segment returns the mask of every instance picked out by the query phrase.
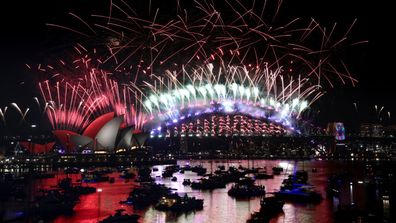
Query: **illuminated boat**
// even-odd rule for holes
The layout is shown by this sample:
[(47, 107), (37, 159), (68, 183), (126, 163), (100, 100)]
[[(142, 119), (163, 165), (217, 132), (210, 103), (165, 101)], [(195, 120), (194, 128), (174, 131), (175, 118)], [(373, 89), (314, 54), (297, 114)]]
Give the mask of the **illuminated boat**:
[(297, 187), (290, 189), (285, 189), (274, 193), (276, 197), (286, 200), (298, 202), (302, 202), (317, 203), (321, 201), (322, 199), (322, 195), (318, 192), (314, 190), (312, 186), (306, 185), (298, 187)]
[(202, 210), (203, 208), (203, 199), (197, 199), (194, 197), (189, 197), (186, 195), (183, 197), (181, 197), (176, 194), (171, 195), (164, 197), (163, 196), (155, 206), (156, 209), (162, 211), (183, 212), (187, 212), (191, 211)]

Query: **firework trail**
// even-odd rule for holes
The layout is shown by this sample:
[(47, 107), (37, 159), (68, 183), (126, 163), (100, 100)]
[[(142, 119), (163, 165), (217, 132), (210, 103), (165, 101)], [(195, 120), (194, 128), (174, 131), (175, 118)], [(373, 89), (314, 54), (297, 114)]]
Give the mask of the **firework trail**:
[[(208, 109), (214, 104), (219, 104), (230, 109), (230, 105), (237, 106), (239, 110), (249, 111), (254, 110), (268, 118), (281, 119), (286, 122), (290, 122), (290, 118), (300, 118), (302, 113), (324, 94), (327, 86), (333, 87), (338, 83), (354, 85), (357, 81), (349, 71), (340, 54), (340, 49), (365, 42), (350, 42), (348, 36), (356, 23), (355, 19), (344, 33), (340, 33), (336, 23), (327, 28), (314, 19), (292, 18), (286, 21), (278, 18), (283, 0), (277, 1), (273, 4), (229, 0), (223, 2), (205, 1), (194, 1), (192, 5), (184, 5), (179, 0), (175, 1), (175, 10), (158, 7), (159, 2), (150, 0), (146, 10), (138, 9), (122, 0), (111, 0), (108, 14), (92, 14), (93, 23), (78, 15), (69, 12), (70, 17), (79, 24), (74, 27), (51, 23), (46, 25), (56, 28), (65, 29), (83, 37), (94, 46), (87, 47), (77, 43), (73, 46), (76, 56), (72, 59), (58, 59), (53, 64), (25, 65), (30, 69), (37, 68), (38, 72), (45, 74), (39, 85), (42, 101), (35, 99), (38, 106), (42, 105), (54, 129), (66, 129), (81, 131), (95, 118), (105, 113), (113, 111), (118, 115), (124, 115), (125, 124), (142, 129), (151, 122), (172, 120), (183, 116), (182, 110), (197, 109)], [(270, 116), (262, 110), (273, 110)]]
[[(140, 114), (141, 107), (137, 100), (136, 93), (132, 92), (128, 86), (110, 78), (113, 74), (96, 68), (96, 64), (87, 62), (92, 60), (85, 55), (80, 59), (74, 60), (72, 64), (73, 68), (63, 61), (59, 72), (57, 69), (58, 76), (54, 77), (49, 73), (49, 79), (39, 82), (39, 88), (43, 102), (42, 104), (37, 98), (35, 100), (37, 105), (45, 105), (43, 111), (48, 117), (51, 124), (54, 129), (67, 129), (76, 131), (80, 131), (86, 127), (93, 119), (103, 114), (113, 111), (118, 115), (124, 115), (126, 124), (133, 125), (140, 128), (145, 121), (143, 114)], [(76, 65), (79, 62), (85, 66)]]
[(145, 74), (157, 73), (172, 66), (187, 67), (201, 66), (210, 63), (232, 65), (261, 66), (267, 62), (269, 68), (274, 69), (288, 65), (289, 76), (297, 76), (302, 74), (314, 80), (320, 85), (329, 85), (333, 88), (335, 80), (339, 80), (344, 84), (348, 81), (354, 85), (357, 81), (348, 70), (338, 52), (343, 48), (363, 43), (366, 41), (350, 42), (348, 36), (356, 23), (355, 19), (343, 34), (335, 22), (330, 28), (322, 26), (316, 19), (291, 18), (287, 21), (277, 18), (283, 1), (276, 1), (272, 8), (266, 1), (263, 5), (252, 3), (243, 3), (237, 0), (228, 0), (224, 2), (204, 1), (194, 1), (193, 5), (186, 4), (185, 9), (179, 1), (175, 2), (177, 11), (155, 6), (160, 2), (149, 1), (148, 10), (135, 10), (133, 5), (121, 0), (110, 1), (109, 13), (102, 15), (96, 14), (92, 15), (95, 22), (91, 24), (75, 14), (69, 13), (73, 20), (77, 20), (82, 26), (74, 28), (66, 26), (51, 24), (46, 24), (52, 27), (63, 28), (84, 36), (89, 36), (96, 44), (108, 50), (109, 54), (102, 62), (116, 64), (115, 70), (120, 70), (126, 67), (134, 67), (134, 80)]
[(6, 122), (5, 117), (8, 107), (6, 106), (2, 109), (1, 107), (0, 109), (0, 113), (1, 119), (4, 125), (6, 125)]
[(21, 122), (24, 121), (30, 109), (31, 108), (26, 108), (25, 112), (24, 110), (23, 112), (22, 109), (14, 102), (10, 104), (12, 108), (13, 107), (20, 115), (21, 117)]
[(203, 107), (215, 103), (226, 103), (239, 104), (241, 110), (245, 109), (270, 108), (279, 113), (279, 117), (287, 119), (293, 116), (299, 117), (301, 113), (323, 94), (320, 87), (299, 76), (295, 79), (282, 75), (283, 69), (271, 70), (266, 63), (263, 67), (233, 66), (208, 64), (191, 69), (183, 68), (181, 74), (178, 69), (165, 71), (160, 75), (151, 74), (149, 78), (144, 79), (140, 82), (133, 80), (119, 80), (117, 74), (93, 67), (89, 63), (87, 67), (76, 67), (69, 82), (66, 76), (62, 76), (40, 82), (39, 87), (44, 103), (35, 100), (38, 105), (45, 104), (44, 111), (47, 115), (54, 129), (67, 129), (81, 132), (94, 118), (114, 110), (117, 115), (123, 115), (126, 124), (134, 126), (138, 129), (142, 129), (149, 122), (161, 122), (176, 118), (181, 115), (179, 111), (186, 108)]

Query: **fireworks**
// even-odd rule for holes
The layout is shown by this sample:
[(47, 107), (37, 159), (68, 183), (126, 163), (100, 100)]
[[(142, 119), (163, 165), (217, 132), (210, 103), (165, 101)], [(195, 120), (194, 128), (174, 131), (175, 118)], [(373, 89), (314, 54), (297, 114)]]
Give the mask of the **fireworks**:
[(126, 67), (133, 68), (133, 80), (141, 79), (145, 74), (160, 73), (172, 67), (178, 67), (181, 73), (182, 67), (192, 68), (210, 63), (241, 66), (261, 67), (265, 65), (273, 71), (283, 66), (288, 73), (283, 75), (309, 77), (319, 85), (327, 85), (334, 86), (334, 81), (338, 79), (343, 83), (349, 82), (354, 85), (357, 81), (350, 73), (342, 60), (339, 51), (344, 47), (362, 43), (366, 41), (350, 42), (348, 37), (356, 21), (352, 21), (349, 27), (343, 29), (336, 23), (329, 27), (323, 26), (313, 18), (306, 20), (302, 18), (277, 19), (282, 1), (274, 1), (275, 4), (233, 0), (221, 1), (195, 1), (191, 3), (185, 3), (186, 7), (178, 0), (169, 2), (168, 6), (157, 7), (161, 2), (150, 0), (146, 7), (139, 5), (139, 10), (135, 10), (134, 5), (121, 0), (110, 1), (109, 13), (104, 15), (94, 14), (91, 19), (93, 23), (85, 22), (83, 18), (71, 13), (72, 19), (80, 24), (75, 26), (47, 24), (52, 27), (67, 29), (93, 42), (96, 47), (108, 49), (109, 55), (103, 58), (103, 63), (115, 63), (115, 70), (121, 70)]
[(299, 18), (293, 18), (285, 22), (277, 20), (281, 1), (276, 2), (273, 14), (268, 12), (270, 7), (265, 3), (260, 5), (254, 1), (247, 5), (237, 0), (220, 3), (211, 1), (194, 1), (194, 5), (184, 8), (180, 1), (176, 1), (176, 11), (168, 11), (153, 7), (155, 2), (149, 1), (148, 10), (135, 10), (134, 7), (121, 0), (110, 2), (109, 15), (92, 15), (95, 22), (91, 24), (78, 15), (70, 13), (82, 26), (73, 27), (56, 24), (46, 24), (51, 27), (62, 28), (82, 36), (95, 47), (92, 51), (80, 44), (73, 46), (79, 58), (73, 58), (71, 63), (62, 58), (52, 65), (38, 65), (36, 69), (49, 75), (40, 82), (39, 87), (44, 104), (44, 109), (54, 129), (65, 129), (81, 132), (92, 120), (101, 115), (113, 111), (118, 115), (123, 115), (125, 124), (139, 129), (150, 130), (160, 125), (174, 123), (189, 116), (215, 112), (248, 114), (252, 118), (272, 120), (293, 130), (293, 119), (300, 117), (301, 113), (325, 93), (323, 86), (334, 86), (335, 80), (339, 80), (343, 83), (350, 82), (354, 85), (357, 81), (349, 72), (337, 51), (342, 47), (359, 44), (363, 42), (347, 43), (347, 37), (356, 21), (341, 35), (336, 35), (336, 24), (329, 30), (322, 26), (314, 18), (307, 21)]
[[(258, 118), (273, 118), (286, 125), (290, 125), (290, 118), (299, 116), (301, 112), (309, 106), (307, 99), (312, 103), (323, 94), (316, 85), (312, 85), (304, 78), (285, 80), (280, 69), (273, 71), (265, 67), (262, 69), (256, 67), (249, 70), (245, 67), (232, 66), (215, 68), (211, 63), (206, 66), (195, 69), (190, 73), (184, 70), (181, 76), (174, 72), (167, 71), (166, 76), (158, 77), (154, 84), (145, 82), (149, 90), (149, 94), (144, 94), (144, 104), (145, 108), (157, 122), (165, 122), (179, 119), (189, 114), (204, 113), (209, 113), (220, 110), (227, 113), (238, 112), (246, 114)], [(268, 113), (266, 110), (272, 110)]]
[(312, 85), (307, 78), (299, 77), (295, 79), (282, 76), (282, 69), (271, 70), (266, 65), (262, 68), (257, 67), (227, 66), (216, 66), (208, 64), (189, 71), (184, 68), (180, 74), (177, 70), (168, 70), (160, 75), (152, 75), (142, 82), (117, 80), (118, 75), (95, 68), (84, 67), (83, 72), (78, 66), (75, 73), (80, 73), (78, 80), (65, 81), (65, 79), (40, 82), (39, 86), (42, 97), (45, 102), (44, 109), (54, 129), (65, 129), (77, 131), (81, 131), (96, 117), (102, 114), (113, 111), (117, 114), (125, 116), (125, 124), (134, 126), (138, 129), (148, 128), (182, 118), (190, 113), (196, 114), (223, 111), (227, 113), (236, 112), (247, 114), (256, 118), (274, 119), (287, 126), (291, 126), (291, 118), (299, 116), (303, 110), (320, 97), (323, 93), (317, 85)]
[(131, 92), (127, 86), (119, 86), (118, 82), (109, 78), (110, 74), (103, 71), (91, 68), (88, 73), (81, 74), (83, 78), (78, 81), (56, 81), (54, 85), (50, 85), (48, 80), (39, 83), (40, 92), (45, 102), (44, 111), (47, 115), (54, 129), (65, 129), (77, 131), (83, 130), (94, 118), (111, 111), (115, 111), (117, 115), (124, 115), (127, 125), (133, 125), (137, 128), (140, 128), (144, 121), (137, 113), (140, 111), (139, 104), (136, 103), (136, 95)]

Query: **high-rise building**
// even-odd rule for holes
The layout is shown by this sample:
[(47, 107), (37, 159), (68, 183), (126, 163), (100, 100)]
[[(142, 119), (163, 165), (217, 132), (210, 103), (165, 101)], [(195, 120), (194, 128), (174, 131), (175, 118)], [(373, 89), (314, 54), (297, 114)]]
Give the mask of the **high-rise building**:
[(360, 126), (360, 136), (363, 137), (371, 137), (371, 124), (367, 123), (362, 123)]
[(384, 135), (384, 130), (382, 125), (381, 124), (363, 123), (360, 126), (360, 136), (363, 137), (383, 137)]
[(382, 137), (384, 136), (384, 132), (383, 127), (381, 124), (373, 124), (372, 127), (372, 137)]
[(333, 123), (328, 123), (327, 129), (327, 133), (330, 135), (335, 137), (336, 141), (341, 141), (345, 140), (345, 128), (343, 123), (341, 122), (331, 122)]

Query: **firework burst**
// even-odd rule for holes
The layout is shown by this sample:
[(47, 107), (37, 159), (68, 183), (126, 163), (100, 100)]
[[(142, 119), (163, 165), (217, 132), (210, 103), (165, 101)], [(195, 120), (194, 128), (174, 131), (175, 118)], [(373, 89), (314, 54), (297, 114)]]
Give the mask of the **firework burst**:
[(333, 88), (335, 80), (339, 80), (344, 84), (349, 82), (354, 85), (357, 81), (349, 72), (340, 55), (340, 49), (366, 41), (350, 42), (348, 37), (356, 21), (355, 19), (343, 32), (335, 23), (329, 27), (323, 26), (316, 20), (312, 18), (307, 20), (302, 18), (278, 19), (278, 15), (283, 1), (275, 1), (271, 4), (266, 1), (262, 5), (255, 1), (246, 1), (230, 0), (218, 2), (210, 1), (195, 1), (185, 6), (178, 0), (165, 7), (156, 1), (149, 1), (145, 9), (135, 10), (134, 5), (121, 0), (110, 1), (109, 13), (101, 15), (97, 14), (91, 15), (95, 22), (91, 23), (85, 21), (77, 15), (70, 13), (71, 17), (78, 21), (81, 25), (74, 28), (67, 26), (48, 24), (49, 26), (67, 29), (94, 41), (97, 46), (108, 50), (109, 55), (103, 59), (102, 63), (116, 63), (115, 70), (120, 70), (126, 67), (133, 68), (134, 74), (133, 80), (140, 79), (142, 74), (160, 73), (165, 69), (172, 67), (192, 67), (213, 63), (242, 66), (246, 65), (262, 67), (265, 63), (270, 69), (276, 70), (280, 67), (288, 68), (284, 75), (309, 77), (319, 85), (329, 85)]
[(175, 10), (155, 6), (159, 3), (150, 0), (146, 9), (139, 10), (122, 0), (112, 0), (107, 14), (94, 14), (92, 23), (73, 13), (69, 15), (81, 25), (73, 27), (56, 24), (46, 24), (49, 26), (68, 30), (84, 37), (94, 47), (92, 51), (80, 44), (73, 46), (79, 57), (68, 63), (66, 59), (59, 60), (53, 65), (39, 65), (36, 70), (49, 74), (45, 81), (41, 81), (39, 87), (45, 105), (44, 109), (54, 129), (70, 129), (81, 132), (94, 118), (111, 111), (123, 116), (127, 125), (133, 125), (138, 129), (180, 119), (192, 112), (198, 114), (220, 109), (225, 112), (230, 111), (248, 113), (252, 116), (277, 120), (285, 125), (291, 125), (291, 118), (299, 118), (302, 112), (323, 95), (327, 86), (333, 87), (336, 82), (355, 84), (357, 81), (348, 70), (339, 53), (341, 48), (365, 42), (349, 42), (348, 36), (355, 24), (356, 20), (341, 34), (337, 33), (338, 28), (335, 23), (329, 30), (314, 19), (292, 18), (288, 20), (278, 19), (282, 1), (276, 1), (272, 6), (265, 1), (263, 6), (254, 1), (243, 3), (237, 0), (227, 0), (223, 2), (205, 1), (194, 1), (192, 5), (184, 5), (177, 0)]

